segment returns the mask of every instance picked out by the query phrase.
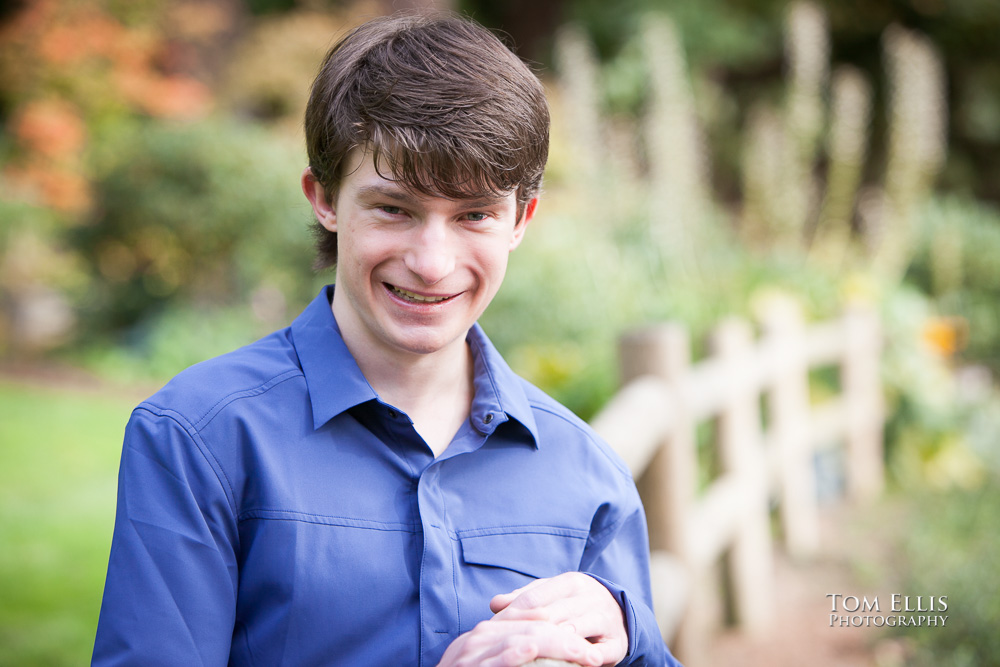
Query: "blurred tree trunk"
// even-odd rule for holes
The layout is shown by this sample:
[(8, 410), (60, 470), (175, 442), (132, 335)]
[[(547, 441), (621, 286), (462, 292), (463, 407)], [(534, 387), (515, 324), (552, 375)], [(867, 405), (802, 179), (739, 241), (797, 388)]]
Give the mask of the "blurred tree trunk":
[(551, 43), (558, 27), (567, 19), (566, 9), (569, 4), (566, 0), (508, 0), (504, 2), (494, 2), (490, 0), (465, 0), (459, 3), (452, 0), (452, 4), (458, 7), (473, 18), (487, 26), (507, 33), (511, 38), (516, 51), (522, 58), (537, 61), (545, 60), (551, 48)]

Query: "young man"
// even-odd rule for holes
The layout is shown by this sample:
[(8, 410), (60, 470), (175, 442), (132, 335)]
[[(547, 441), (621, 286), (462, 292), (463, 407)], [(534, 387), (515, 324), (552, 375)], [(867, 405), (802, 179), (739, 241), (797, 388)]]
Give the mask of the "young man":
[(94, 655), (95, 665), (521, 665), (543, 656), (589, 665), (675, 665), (661, 639), (650, 606), (646, 530), (642, 508), (627, 469), (583, 422), (511, 372), (476, 323), (502, 283), (509, 253), (518, 246), (535, 211), (548, 142), (548, 114), (541, 85), (529, 69), (485, 29), (449, 15), (381, 19), (362, 25), (331, 50), (315, 83), (305, 122), (310, 163), (301, 184), (317, 218), (320, 263), (336, 266), (336, 286), (327, 287), (291, 326), (241, 350), (190, 368), (135, 410), (126, 431), (115, 530)]

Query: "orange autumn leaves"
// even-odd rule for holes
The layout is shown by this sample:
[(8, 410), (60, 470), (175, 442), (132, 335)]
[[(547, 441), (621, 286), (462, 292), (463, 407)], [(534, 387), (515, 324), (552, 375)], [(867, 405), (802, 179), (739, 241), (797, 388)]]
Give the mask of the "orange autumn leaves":
[(128, 23), (108, 13), (98, 1), (36, 0), (0, 28), (0, 72), (5, 80), (3, 94), (16, 102), (7, 124), (16, 149), (9, 164), (4, 168), (3, 175), (16, 193), (59, 211), (80, 214), (90, 205), (88, 181), (83, 158), (89, 135), (89, 122), (96, 116), (112, 114), (137, 114), (166, 119), (192, 119), (206, 115), (212, 100), (208, 87), (194, 78), (165, 66), (176, 46), (151, 17)]
[(72, 67), (83, 64), (89, 59), (102, 59), (110, 68), (110, 79), (115, 91), (132, 107), (152, 116), (166, 118), (188, 118), (201, 116), (207, 111), (211, 97), (206, 85), (190, 77), (160, 72), (157, 63), (160, 56), (168, 46), (164, 38), (148, 29), (130, 29), (108, 16), (98, 14), (84, 18), (78, 26), (58, 25), (44, 33), (39, 44), (39, 54), (53, 66)]
[(86, 128), (75, 107), (63, 101), (53, 99), (28, 102), (19, 109), (12, 122), (13, 134), (22, 150), (19, 163), (7, 168), (5, 175), (15, 184), (26, 190), (35, 190), (43, 203), (58, 210), (67, 212), (82, 211), (89, 203), (88, 183), (82, 173), (82, 152), (86, 139)]

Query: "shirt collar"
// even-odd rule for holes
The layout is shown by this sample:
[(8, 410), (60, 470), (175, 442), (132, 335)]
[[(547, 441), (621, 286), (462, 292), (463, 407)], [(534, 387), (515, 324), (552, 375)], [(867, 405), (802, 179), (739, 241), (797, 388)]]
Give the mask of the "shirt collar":
[(537, 426), (520, 377), (513, 372), (493, 345), (477, 322), (468, 333), (467, 340), (473, 353), (474, 365), (474, 397), (471, 412), (471, 419), (474, 427), (481, 432), (490, 433), (501, 423), (510, 419), (517, 421), (530, 435), (536, 447), (539, 441)]
[(304, 374), (312, 409), (314, 425), (317, 429), (334, 417), (357, 405), (378, 398), (377, 394), (367, 381), (344, 342), (331, 308), (333, 286), (328, 284), (291, 325), (293, 343)]
[[(292, 340), (304, 374), (312, 409), (314, 425), (317, 429), (339, 414), (357, 405), (380, 398), (364, 376), (344, 342), (331, 308), (334, 286), (328, 284), (291, 325)], [(474, 358), (474, 397), (471, 412), (471, 424), (481, 433), (490, 434), (502, 423), (512, 419), (523, 426), (537, 447), (538, 439), (537, 426), (520, 378), (511, 370), (479, 325), (475, 324), (466, 336)]]

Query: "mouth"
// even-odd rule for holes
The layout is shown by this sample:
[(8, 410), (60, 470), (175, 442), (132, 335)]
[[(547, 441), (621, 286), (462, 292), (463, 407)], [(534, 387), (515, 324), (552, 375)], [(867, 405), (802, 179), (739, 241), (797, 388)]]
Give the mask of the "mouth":
[(416, 304), (436, 304), (451, 300), (458, 295), (447, 295), (443, 296), (431, 295), (423, 295), (403, 289), (387, 283), (383, 283), (384, 285), (391, 294), (404, 301)]

